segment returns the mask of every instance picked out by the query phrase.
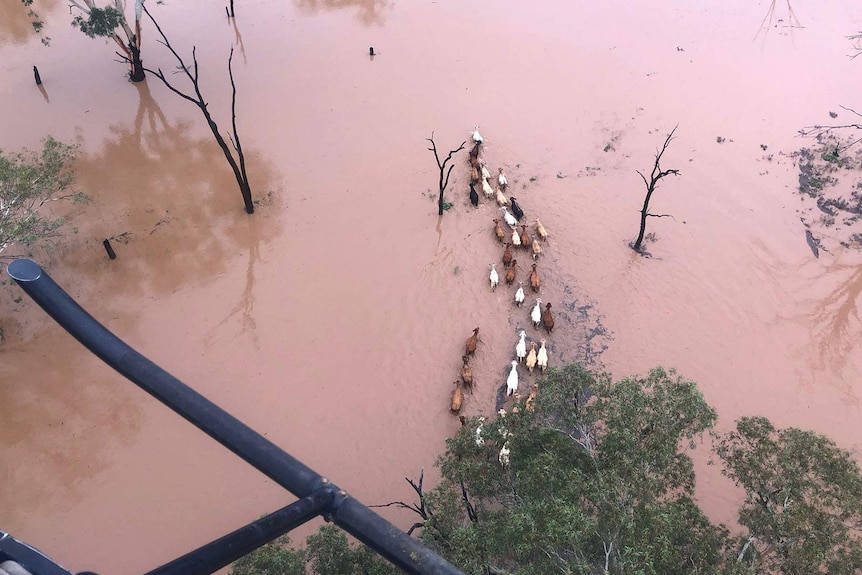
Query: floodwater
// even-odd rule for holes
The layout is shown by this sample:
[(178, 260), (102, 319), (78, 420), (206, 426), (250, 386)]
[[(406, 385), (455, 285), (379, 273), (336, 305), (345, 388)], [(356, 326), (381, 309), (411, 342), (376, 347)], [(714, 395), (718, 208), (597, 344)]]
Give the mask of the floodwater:
[[(539, 264), (543, 301), (553, 303), (558, 325), (549, 339), (551, 364), (587, 357), (620, 377), (664, 364), (697, 381), (726, 429), (740, 415), (765, 414), (778, 425), (815, 429), (860, 454), (860, 254), (836, 245), (816, 260), (806, 242), (792, 152), (811, 143), (796, 136), (802, 126), (851, 120), (839, 106), (858, 107), (860, 67), (845, 36), (862, 29), (862, 6), (849, 0), (793, 2), (794, 20), (782, 1), (764, 25), (770, 2), (556, 2), (541, 8), (527, 2), (259, 1), (238, 5), (234, 24), (214, 4), (194, 0), (149, 6), (183, 54), (196, 44), (204, 90), (219, 126), (229, 126), (228, 52), (234, 43), (239, 126), (259, 209), (248, 217), (227, 166), (195, 109), (150, 78), (145, 86), (128, 83), (109, 43), (87, 39), (68, 25), (65, 5), (43, 4), (49, 48), (27, 29), (26, 15), (9, 0), (0, 9), (0, 149), (35, 147), (45, 135), (79, 143), (78, 181), (91, 203), (67, 208), (69, 232), (60, 248), (39, 258), (52, 275), (97, 318), (149, 357), (368, 504), (413, 497), (403, 478), (427, 471), (458, 423), (447, 409), (465, 338), (479, 325), (481, 340), (473, 365), (477, 393), (466, 398), (464, 413), (492, 415), (521, 326), (535, 339), (528, 312), (511, 305), (514, 288), (488, 289), (488, 267), (503, 253), (492, 235), (493, 204), (468, 205), (466, 152), (458, 154), (447, 196), (455, 205), (439, 220), (435, 211), (437, 170), (425, 139), (433, 134), (440, 149), (455, 149), (477, 123), (486, 139), (483, 155), (492, 171), (501, 165), (530, 221), (539, 215), (551, 235)], [(1, 526), (70, 567), (120, 575), (143, 572), (291, 501), (290, 496), (103, 365), (8, 285), (2, 287), (0, 367)], [(656, 149), (675, 125), (680, 125), (661, 165), (682, 173), (662, 180), (653, 200), (650, 223), (652, 259), (638, 257), (626, 245), (636, 234), (644, 187), (635, 170), (650, 170)], [(699, 498), (717, 520), (732, 521), (738, 493), (699, 457)], [(176, 66), (145, 22), (143, 55), (146, 65), (171, 70)], [(100, 245), (112, 237), (119, 259), (109, 261)], [(414, 518), (386, 509), (387, 516), (407, 527)], [(33, 86), (32, 65), (42, 72), (44, 92)], [(518, 255), (520, 280), (527, 281), (526, 255)]]

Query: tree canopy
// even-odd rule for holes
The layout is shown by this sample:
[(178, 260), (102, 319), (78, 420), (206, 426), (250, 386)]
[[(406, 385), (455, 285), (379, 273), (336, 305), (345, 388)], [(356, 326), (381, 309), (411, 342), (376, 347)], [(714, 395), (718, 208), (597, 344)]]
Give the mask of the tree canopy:
[(325, 525), (307, 538), (305, 549), (293, 549), (289, 547), (289, 538), (283, 537), (236, 561), (231, 568), (231, 575), (335, 575), (397, 575), (399, 571), (365, 546), (350, 546), (346, 535), (337, 526)]
[(111, 38), (124, 20), (123, 14), (113, 7), (107, 5), (104, 9), (93, 6), (86, 15), (86, 18), (80, 14), (73, 16), (73, 25), (90, 38), (101, 37)]
[[(692, 500), (695, 480), (692, 462), (686, 451), (692, 441), (713, 425), (716, 416), (693, 383), (661, 369), (652, 370), (647, 377), (625, 379), (615, 384), (607, 375), (595, 376), (577, 364), (547, 373), (530, 408), (522, 403), (494, 421), (471, 420), (448, 444), (440, 463), (444, 481), (428, 496), (431, 516), (422, 537), (468, 573), (505, 572), (523, 574), (553, 573), (672, 573), (708, 572), (724, 554), (725, 528), (712, 525)], [(508, 462), (499, 452), (508, 449)]]
[(0, 149), (0, 260), (9, 258), (3, 254), (7, 249), (16, 244), (32, 247), (49, 243), (59, 237), (63, 219), (47, 216), (40, 209), (48, 202), (67, 199), (86, 200), (86, 195), (72, 191), (75, 176), (70, 165), (75, 157), (76, 148), (48, 137), (44, 140), (41, 152), (26, 150), (16, 153), (7, 153)]
[[(550, 370), (527, 401), (519, 400), (493, 420), (467, 418), (438, 461), (443, 480), (428, 494), (411, 482), (421, 501), (414, 506), (399, 505), (421, 515), (421, 539), (469, 575), (598, 574), (763, 574), (862, 573), (862, 475), (852, 456), (821, 435), (793, 428), (779, 430), (763, 417), (740, 419), (731, 433), (714, 432), (717, 416), (694, 384), (672, 371), (656, 368), (645, 376), (613, 381), (609, 375), (591, 373), (578, 364)], [(694, 499), (695, 475), (690, 452), (708, 438), (725, 474), (746, 491), (739, 513), (740, 533), (711, 522)], [(243, 559), (243, 571), (234, 566), (234, 575), (291, 575), (289, 568), (253, 569), (254, 556), (276, 557), (286, 565), (289, 557), (300, 557), (318, 574), (324, 564), (329, 574), (386, 573), (370, 565), (357, 571), (357, 561), (336, 558), (370, 552), (361, 547), (347, 548), (347, 538), (329, 526), (310, 539), (304, 556), (275, 544)], [(327, 557), (327, 563), (314, 563), (312, 557)]]
[(862, 568), (862, 541), (859, 536), (862, 525), (862, 477), (857, 464), (828, 438), (814, 433), (793, 428), (778, 430), (764, 417), (749, 417), (738, 420), (736, 430), (720, 438), (716, 451), (726, 466), (724, 473), (745, 489), (746, 496), (739, 513), (739, 521), (748, 531), (748, 536), (741, 538), (740, 559), (759, 566), (760, 572), (798, 574), (825, 572), (834, 575), (859, 573)]

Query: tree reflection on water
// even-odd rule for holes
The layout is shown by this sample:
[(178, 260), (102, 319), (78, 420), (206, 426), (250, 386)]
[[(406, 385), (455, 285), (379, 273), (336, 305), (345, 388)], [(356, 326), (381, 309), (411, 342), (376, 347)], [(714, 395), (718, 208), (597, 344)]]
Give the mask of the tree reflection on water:
[(390, 8), (392, 4), (389, 0), (295, 0), (296, 7), (302, 12), (311, 15), (315, 15), (319, 13), (348, 8), (356, 8), (356, 17), (362, 25), (369, 26), (373, 24), (380, 25), (384, 23), (384, 16), (386, 9)]

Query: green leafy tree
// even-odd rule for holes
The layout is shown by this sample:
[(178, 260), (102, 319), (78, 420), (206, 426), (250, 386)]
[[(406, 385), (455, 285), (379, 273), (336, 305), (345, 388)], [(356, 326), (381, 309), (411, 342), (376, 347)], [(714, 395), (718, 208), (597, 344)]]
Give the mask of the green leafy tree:
[(230, 569), (231, 575), (394, 575), (401, 573), (378, 555), (362, 544), (351, 546), (344, 532), (332, 525), (324, 525), (318, 531), (307, 538), (305, 549), (298, 550), (289, 548), (289, 539), (285, 537), (264, 546), (235, 562)]
[(470, 419), (455, 438), (448, 441), (445, 455), (439, 460), (444, 482), (428, 496), (429, 517), (422, 537), (468, 573), (668, 573), (717, 572), (725, 555), (726, 529), (712, 525), (692, 500), (695, 479), (692, 462), (686, 451), (696, 437), (713, 426), (716, 416), (694, 384), (662, 369), (655, 369), (645, 378), (629, 378), (615, 383), (606, 375), (595, 376), (580, 366), (572, 365), (547, 373), (529, 410), (523, 402), (493, 422)]
[(83, 194), (70, 191), (75, 179), (71, 164), (75, 156), (75, 147), (57, 141), (50, 137), (44, 140), (41, 152), (25, 150), (11, 154), (0, 150), (0, 261), (10, 258), (3, 255), (6, 250), (16, 244), (31, 247), (49, 243), (59, 237), (63, 219), (45, 216), (40, 209), (48, 202), (69, 199), (81, 201), (87, 199)]
[(288, 547), (290, 540), (286, 535), (274, 541), (261, 547), (254, 552), (243, 557), (232, 564), (230, 571), (231, 575), (306, 575), (305, 564), (302, 551), (295, 550)]
[[(79, 11), (73, 16), (72, 25), (78, 28), (86, 35), (91, 38), (101, 37), (113, 40), (122, 52), (118, 54), (130, 65), (130, 79), (134, 82), (145, 81), (145, 72), (140, 54), (141, 42), (140, 20), (142, 15), (143, 0), (135, 0), (134, 29), (126, 17), (126, 0), (111, 0), (111, 4), (103, 7), (98, 6), (94, 0), (69, 0), (70, 7)], [(27, 8), (35, 30), (41, 33), (44, 23), (32, 9), (33, 0), (20, 0)], [(43, 43), (47, 44), (50, 38), (43, 38)], [(125, 38), (120, 36), (120, 29)]]
[[(90, 38), (101, 37), (113, 39), (122, 51), (120, 56), (130, 64), (130, 79), (134, 82), (139, 82), (145, 80), (145, 73), (140, 54), (141, 40), (141, 30), (140, 23), (143, 6), (143, 0), (135, 0), (134, 31), (126, 18), (126, 7), (125, 0), (113, 0), (113, 6), (98, 7), (94, 0), (82, 0), (83, 4), (75, 0), (69, 0), (72, 6), (78, 9), (83, 14), (77, 14), (73, 19), (73, 26), (77, 27)], [(117, 32), (121, 29), (126, 39), (121, 38)]]
[(304, 558), (310, 568), (312, 573), (316, 575), (395, 575), (401, 572), (394, 567), (365, 545), (350, 546), (346, 535), (341, 529), (333, 525), (323, 525), (318, 532), (307, 537)]
[(758, 573), (782, 573), (790, 575), (825, 573), (834, 575), (862, 573), (862, 474), (849, 453), (824, 436), (794, 428), (777, 430), (765, 417), (746, 417), (737, 422), (736, 430), (721, 437), (715, 450), (725, 465), (724, 473), (746, 490), (746, 497), (739, 514), (739, 523), (748, 529), (748, 535), (740, 538), (738, 561), (753, 565)]
[[(577, 364), (550, 370), (527, 400), (516, 399), (510, 411), (492, 421), (467, 417), (438, 462), (442, 472), (441, 484), (425, 494), (422, 481), (409, 482), (419, 498), (418, 504), (390, 503), (420, 515), (421, 539), (468, 574), (485, 575), (709, 574), (724, 575), (806, 575), (822, 573), (849, 575), (862, 573), (862, 474), (850, 455), (822, 435), (791, 428), (777, 431), (766, 418), (742, 418), (733, 432), (713, 435), (713, 448), (724, 465), (724, 472), (747, 492), (738, 519), (745, 531), (732, 536), (725, 526), (712, 524), (693, 500), (695, 477), (689, 453), (698, 437), (713, 427), (717, 416), (693, 383), (658, 367), (645, 376), (613, 382), (609, 376), (592, 374)], [(331, 526), (308, 538), (306, 550), (278, 552), (302, 558), (302, 569), (331, 574), (380, 573), (369, 550), (349, 547), (344, 534)], [(294, 570), (266, 571), (264, 561), (271, 551), (262, 550), (259, 570), (234, 571), (234, 575), (294, 575)], [(359, 561), (362, 552), (370, 563)]]

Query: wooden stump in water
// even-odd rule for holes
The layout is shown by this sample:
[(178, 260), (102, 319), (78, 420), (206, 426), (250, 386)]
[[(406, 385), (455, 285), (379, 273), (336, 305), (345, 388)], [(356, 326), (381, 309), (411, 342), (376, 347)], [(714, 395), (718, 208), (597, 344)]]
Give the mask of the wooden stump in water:
[(108, 257), (112, 260), (116, 259), (117, 256), (112, 247), (108, 238), (103, 241), (103, 245), (107, 253)]

